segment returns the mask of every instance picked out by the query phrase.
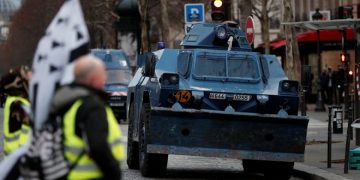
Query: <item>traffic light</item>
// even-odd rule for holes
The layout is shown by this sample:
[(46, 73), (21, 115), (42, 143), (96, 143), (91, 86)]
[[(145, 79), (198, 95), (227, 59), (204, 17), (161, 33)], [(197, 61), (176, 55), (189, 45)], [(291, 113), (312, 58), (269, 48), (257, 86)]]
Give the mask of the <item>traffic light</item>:
[(341, 63), (348, 63), (350, 61), (350, 57), (348, 53), (341, 53), (340, 55), (340, 59)]
[(353, 7), (351, 6), (339, 6), (338, 9), (338, 18), (340, 19), (344, 19), (353, 18)]
[(217, 21), (221, 21), (225, 19), (225, 5), (223, 0), (212, 0), (211, 3), (211, 9), (212, 11), (211, 16), (213, 20)]
[(349, 70), (348, 73), (348, 83), (353, 83), (354, 78), (354, 74), (352, 70)]

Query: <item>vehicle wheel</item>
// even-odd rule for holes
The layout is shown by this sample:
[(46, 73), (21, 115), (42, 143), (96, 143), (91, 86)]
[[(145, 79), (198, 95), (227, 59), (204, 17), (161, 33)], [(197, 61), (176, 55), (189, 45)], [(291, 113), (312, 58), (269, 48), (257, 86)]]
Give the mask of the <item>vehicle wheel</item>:
[(251, 173), (260, 172), (259, 162), (258, 164), (256, 161), (252, 160), (244, 160), (246, 159), (242, 160), (243, 168), (245, 173)]
[(242, 160), (243, 164), (244, 172), (247, 173), (264, 173), (266, 179), (286, 180), (290, 179), (294, 165), (294, 162), (277, 162), (271, 161), (251, 160)]
[(140, 149), (139, 157), (140, 163), (140, 170), (142, 175), (146, 177), (156, 176), (160, 176), (164, 174), (166, 171), (168, 156), (167, 154), (157, 154), (147, 153), (148, 133), (148, 123), (150, 119), (150, 105), (146, 103), (142, 105), (142, 109), (140, 121), (140, 133), (139, 137)]
[(130, 170), (131, 169), (139, 169), (139, 146), (138, 142), (133, 141), (132, 137), (134, 126), (133, 128), (134, 118), (134, 104), (132, 103), (130, 104), (129, 113), (129, 118), (128, 133), (127, 152), (127, 164)]
[(290, 179), (293, 170), (294, 164), (294, 162), (269, 162), (267, 165), (267, 167), (264, 173), (266, 179), (271, 179), (286, 180)]

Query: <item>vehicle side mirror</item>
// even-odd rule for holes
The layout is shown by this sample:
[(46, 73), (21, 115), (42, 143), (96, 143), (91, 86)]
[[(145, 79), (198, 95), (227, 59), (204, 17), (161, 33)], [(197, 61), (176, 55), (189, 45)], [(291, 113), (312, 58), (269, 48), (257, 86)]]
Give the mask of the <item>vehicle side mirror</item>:
[(311, 80), (311, 66), (309, 65), (302, 65), (301, 72), (301, 84), (304, 88), (308, 88), (310, 86)]
[(142, 72), (143, 76), (152, 77), (154, 77), (155, 73), (155, 66), (156, 58), (154, 54), (150, 52), (144, 54), (145, 58), (144, 59), (144, 65), (143, 70)]

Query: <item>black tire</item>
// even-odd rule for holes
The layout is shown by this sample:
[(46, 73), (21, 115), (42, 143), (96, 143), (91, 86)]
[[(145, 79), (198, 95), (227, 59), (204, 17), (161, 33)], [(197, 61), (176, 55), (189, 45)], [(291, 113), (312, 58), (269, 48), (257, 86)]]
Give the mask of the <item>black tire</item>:
[(149, 177), (160, 176), (164, 175), (166, 171), (168, 156), (167, 154), (156, 154), (148, 153), (146, 152), (147, 148), (148, 139), (147, 139), (149, 135), (148, 132), (148, 123), (150, 119), (150, 108), (149, 104), (145, 103), (144, 103), (142, 107), (142, 109), (140, 121), (140, 126), (139, 130), (140, 132), (139, 136), (140, 152), (139, 151), (140, 168), (141, 174), (145, 177)]
[(286, 180), (290, 179), (293, 171), (294, 163), (295, 162), (269, 162), (268, 166), (264, 173), (266, 179), (271, 179)]
[(279, 162), (271, 161), (251, 160), (242, 160), (243, 164), (244, 172), (247, 173), (264, 173), (266, 179), (287, 180), (291, 177), (294, 165), (294, 162)]
[(261, 171), (259, 166), (257, 165), (260, 164), (253, 160), (244, 160), (246, 159), (242, 160), (243, 168), (245, 173), (252, 173), (259, 172)]
[(127, 164), (130, 170), (131, 169), (139, 169), (139, 146), (138, 142), (133, 141), (132, 137), (134, 126), (133, 128), (134, 118), (134, 105), (132, 102), (130, 105), (129, 114), (129, 118), (128, 133), (127, 152)]

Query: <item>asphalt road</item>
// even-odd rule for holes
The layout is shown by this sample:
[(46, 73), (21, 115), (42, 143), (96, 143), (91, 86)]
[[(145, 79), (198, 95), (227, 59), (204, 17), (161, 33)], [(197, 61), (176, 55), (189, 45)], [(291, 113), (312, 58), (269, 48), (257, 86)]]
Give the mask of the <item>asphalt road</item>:
[[(254, 180), (262, 180), (265, 178), (260, 174), (245, 174), (243, 171), (242, 164), (241, 160), (232, 159), (216, 158), (196, 157), (192, 156), (188, 156), (170, 155), (169, 158), (167, 172), (165, 176), (160, 178), (143, 178), (138, 170), (129, 170), (124, 160), (122, 163), (123, 175), (122, 179), (137, 180), (149, 179), (174, 180), (190, 180), (197, 179), (195, 180), (206, 179), (221, 179)], [(0, 159), (3, 159), (2, 147), (3, 131), (3, 111), (4, 110), (0, 109)], [(127, 124), (121, 124), (121, 128), (125, 142), (127, 139)], [(291, 180), (300, 180), (303, 178), (296, 177), (292, 177)]]

